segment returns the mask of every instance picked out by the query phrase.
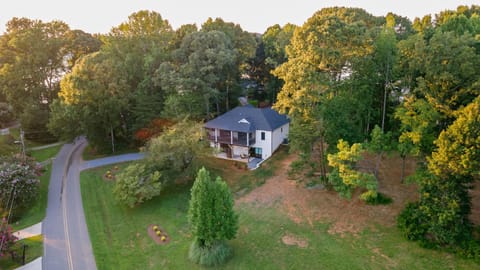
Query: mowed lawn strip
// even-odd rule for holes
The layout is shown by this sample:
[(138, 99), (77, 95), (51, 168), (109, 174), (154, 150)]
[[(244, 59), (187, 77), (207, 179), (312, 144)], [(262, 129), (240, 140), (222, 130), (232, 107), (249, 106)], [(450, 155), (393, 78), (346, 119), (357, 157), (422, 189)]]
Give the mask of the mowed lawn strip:
[(64, 145), (56, 145), (54, 146), (38, 150), (33, 150), (29, 151), (30, 156), (32, 156), (36, 161), (41, 162), (51, 158), (55, 157), (62, 147)]
[[(421, 248), (415, 243), (404, 240), (395, 228), (377, 226), (375, 230), (366, 230), (358, 235), (333, 235), (328, 233), (329, 223), (296, 224), (285, 215), (281, 209), (274, 207), (267, 208), (248, 204), (237, 204), (236, 209), (240, 215), (240, 227), (237, 238), (229, 242), (234, 248), (234, 257), (225, 265), (215, 269), (258, 269), (259, 266), (263, 269), (479, 269), (480, 265), (472, 261), (462, 259), (450, 254)], [(113, 182), (103, 180), (102, 175), (113, 167), (105, 167), (81, 173), (82, 195), (86, 217), (98, 269), (204, 269), (189, 262), (187, 258), (188, 249), (192, 239), (188, 229), (187, 216), (190, 185), (179, 186), (162, 191), (161, 196), (138, 207), (130, 209), (117, 204), (112, 195)], [(147, 235), (147, 226), (155, 223), (164, 228), (172, 239), (168, 245), (157, 245)], [(281, 239), (287, 235), (297, 244), (287, 245)]]

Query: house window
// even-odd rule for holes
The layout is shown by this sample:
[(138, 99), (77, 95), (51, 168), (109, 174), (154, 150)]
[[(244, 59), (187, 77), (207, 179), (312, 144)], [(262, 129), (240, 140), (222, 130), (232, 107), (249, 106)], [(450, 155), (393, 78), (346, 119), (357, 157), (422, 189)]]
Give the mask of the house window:
[(283, 133), (283, 126), (281, 129), (281, 133)]
[(265, 139), (265, 132), (261, 132), (261, 140), (264, 141)]

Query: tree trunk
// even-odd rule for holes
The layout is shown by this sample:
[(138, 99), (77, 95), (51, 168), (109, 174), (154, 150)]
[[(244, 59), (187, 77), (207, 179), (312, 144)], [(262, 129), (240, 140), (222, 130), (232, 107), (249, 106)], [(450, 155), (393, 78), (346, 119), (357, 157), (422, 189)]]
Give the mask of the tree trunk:
[(387, 63), (385, 78), (384, 89), (383, 109), (382, 116), (382, 132), (385, 132), (385, 123), (386, 111), (387, 93), (387, 86), (389, 82), (388, 74), (389, 70), (389, 64)]
[(112, 149), (112, 153), (116, 152), (115, 151), (114, 136), (113, 126), (111, 124), (110, 128), (111, 138)]
[(324, 151), (324, 138), (322, 135), (320, 138), (320, 166), (322, 181), (326, 181), (327, 173), (325, 164)]
[(226, 88), (226, 111), (229, 111), (229, 87), (227, 83)]
[(206, 119), (209, 120), (210, 118), (209, 103), (209, 99), (207, 95), (205, 95), (205, 99), (206, 113)]
[(384, 152), (381, 152), (377, 154), (376, 161), (375, 163), (374, 174), (378, 181), (378, 174), (380, 163), (383, 153)]

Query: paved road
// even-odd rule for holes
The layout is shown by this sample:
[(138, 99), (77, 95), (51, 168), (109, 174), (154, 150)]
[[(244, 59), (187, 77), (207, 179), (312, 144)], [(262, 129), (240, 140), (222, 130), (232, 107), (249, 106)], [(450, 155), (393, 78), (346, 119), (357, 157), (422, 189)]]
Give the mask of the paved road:
[(92, 270), (96, 269), (95, 259), (93, 254), (85, 219), (80, 190), (79, 174), (81, 170), (122, 162), (141, 159), (144, 155), (140, 153), (115, 156), (84, 162), (81, 157), (83, 151), (87, 144), (85, 139), (80, 139), (74, 144), (65, 144), (53, 163), (51, 182), (50, 181), (47, 215), (44, 221), (43, 231), (44, 237), (44, 246), (43, 269), (54, 270), (76, 269), (87, 270)]
[(130, 153), (132, 154), (127, 154), (97, 159), (93, 160), (85, 161), (81, 165), (81, 170), (104, 166), (112, 164), (124, 162), (129, 161), (138, 160), (144, 158), (144, 153)]
[(67, 165), (67, 160), (76, 145), (70, 144), (65, 144), (57, 155), (52, 164), (51, 178), (50, 180), (48, 196), (48, 203), (46, 212), (46, 216), (43, 222), (42, 231), (44, 238), (44, 253), (42, 263), (42, 269), (63, 270), (69, 269), (69, 265), (67, 259), (67, 252), (65, 242), (65, 235), (63, 213), (63, 206), (62, 201), (63, 187), (62, 183), (64, 178), (65, 169)]

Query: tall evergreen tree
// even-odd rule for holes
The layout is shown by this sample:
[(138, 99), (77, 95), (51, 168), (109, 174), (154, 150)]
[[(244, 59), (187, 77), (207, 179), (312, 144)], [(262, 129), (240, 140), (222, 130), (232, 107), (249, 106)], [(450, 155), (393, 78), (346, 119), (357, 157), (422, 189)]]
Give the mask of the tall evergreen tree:
[(188, 218), (191, 225), (191, 229), (195, 240), (191, 247), (189, 257), (195, 262), (204, 265), (218, 265), (224, 262), (231, 254), (224, 241), (235, 238), (238, 228), (238, 217), (233, 210), (234, 203), (232, 195), (226, 183), (219, 177), (213, 181), (210, 176), (209, 172), (203, 167), (199, 171), (191, 191), (190, 207), (188, 213)]

